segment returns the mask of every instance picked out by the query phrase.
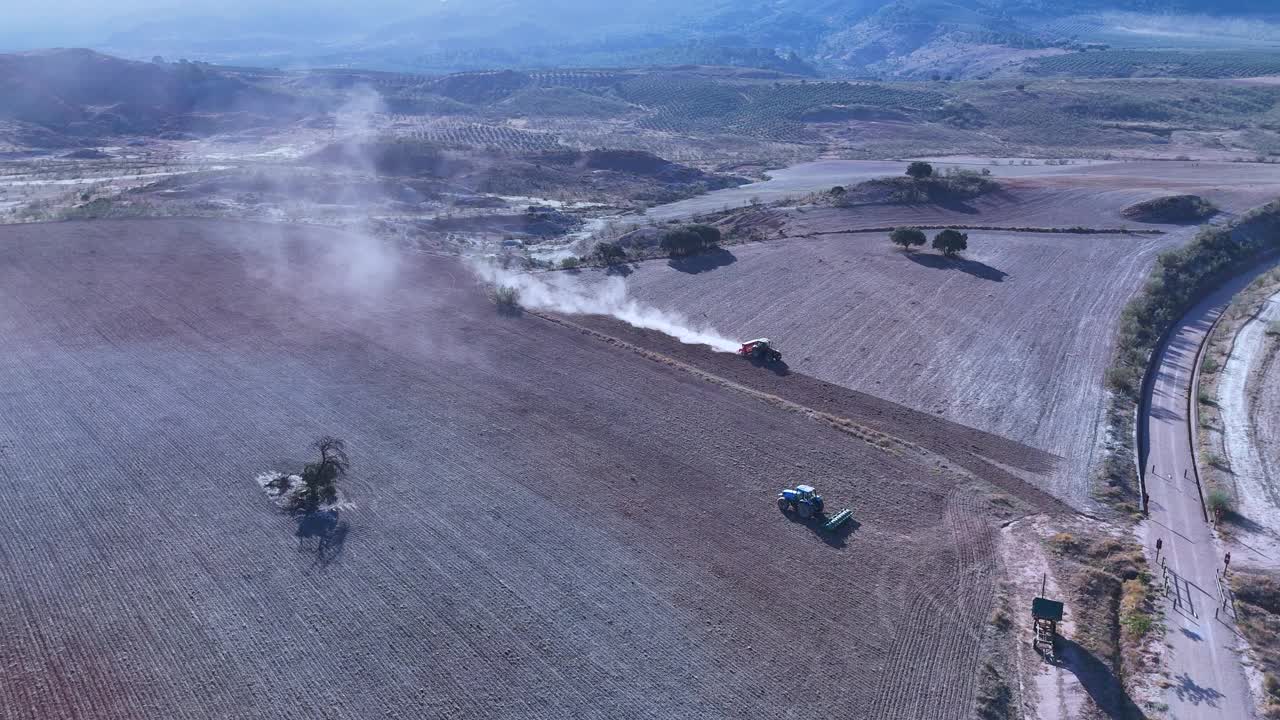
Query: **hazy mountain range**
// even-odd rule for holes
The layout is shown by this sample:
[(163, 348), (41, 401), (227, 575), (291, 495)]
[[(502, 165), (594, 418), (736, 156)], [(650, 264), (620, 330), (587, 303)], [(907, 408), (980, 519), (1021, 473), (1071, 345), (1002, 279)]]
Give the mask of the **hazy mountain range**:
[(126, 0), (107, 9), (86, 3), (74, 13), (59, 5), (59, 17), (42, 17), (39, 10), (19, 11), (0, 35), (0, 49), (15, 50), (53, 46), (84, 46), (134, 58), (165, 57), (267, 66), (344, 66), (432, 72), (501, 67), (597, 66), (689, 63), (758, 65), (799, 60), (829, 74), (876, 74), (912, 66), (908, 56), (924, 49), (987, 45), (1032, 50), (1092, 43), (1135, 48), (1280, 47), (1280, 9), (1273, 0), (696, 0), (618, 4), (581, 0), (439, 2), (427, 5), (396, 0), (372, 0), (360, 3), (275, 3), (266, 8), (245, 0), (167, 5), (159, 0)]

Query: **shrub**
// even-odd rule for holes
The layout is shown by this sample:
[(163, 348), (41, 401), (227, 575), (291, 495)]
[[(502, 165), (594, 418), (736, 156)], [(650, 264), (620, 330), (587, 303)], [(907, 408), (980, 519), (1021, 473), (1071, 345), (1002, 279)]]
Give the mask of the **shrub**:
[(1142, 612), (1138, 612), (1126, 616), (1122, 618), (1122, 622), (1127, 630), (1133, 635), (1140, 638), (1146, 634), (1152, 627), (1153, 621), (1150, 615)]
[(1127, 631), (1135, 638), (1142, 638), (1150, 631), (1154, 623), (1152, 616), (1145, 611), (1147, 600), (1147, 587), (1141, 578), (1126, 579), (1122, 585), (1120, 608), (1121, 622)]
[(1072, 534), (1065, 532), (1059, 532), (1050, 537), (1047, 542), (1052, 549), (1061, 554), (1073, 554), (1079, 552), (1083, 547), (1082, 543)]
[(1202, 363), (1202, 371), (1208, 374), (1216, 373), (1220, 368), (1220, 362), (1216, 357), (1207, 353)]
[(1204, 198), (1194, 195), (1177, 195), (1157, 198), (1132, 205), (1124, 209), (1122, 213), (1125, 217), (1143, 222), (1161, 222), (1172, 223), (1197, 222), (1208, 218), (1218, 213), (1218, 208)]
[(568, 270), (579, 268), (580, 260), (577, 256), (567, 256), (569, 257), (562, 258), (559, 264), (560, 268)]
[(945, 255), (949, 257), (953, 256), (967, 249), (967, 234), (953, 229), (947, 229), (938, 233), (933, 240), (932, 247), (940, 251)]
[(909, 250), (914, 246), (923, 246), (926, 242), (927, 238), (924, 232), (918, 228), (900, 227), (894, 229), (889, 236), (890, 240), (895, 244), (900, 246), (905, 250)]
[(931, 164), (921, 161), (915, 161), (910, 163), (907, 169), (906, 174), (911, 177), (917, 179), (927, 178), (933, 176), (934, 170)]
[(495, 288), (494, 295), (495, 302), (500, 308), (511, 309), (518, 307), (519, 301), (519, 291), (514, 287), (502, 285)]
[(843, 186), (837, 185), (831, 188), (829, 192), (832, 196), (838, 197), (845, 194), (846, 190)]
[(664, 234), (659, 244), (662, 249), (672, 257), (680, 257), (694, 254), (717, 245), (721, 239), (721, 233), (717, 228), (702, 224), (694, 224), (671, 230)]
[(1221, 519), (1225, 514), (1234, 511), (1234, 500), (1230, 494), (1221, 488), (1212, 488), (1206, 496), (1206, 504), (1209, 510), (1214, 514), (1215, 518)]
[(593, 257), (599, 261), (607, 265), (614, 265), (619, 264), (625, 261), (627, 256), (625, 250), (616, 243), (608, 242), (601, 242), (595, 246), (592, 252)]

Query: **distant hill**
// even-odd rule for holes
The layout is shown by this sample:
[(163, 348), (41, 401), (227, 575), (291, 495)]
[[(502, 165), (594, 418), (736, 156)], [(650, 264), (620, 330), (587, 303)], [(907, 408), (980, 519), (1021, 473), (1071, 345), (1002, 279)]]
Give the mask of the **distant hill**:
[(6, 55), (0, 55), (0, 119), (26, 123), (66, 135), (94, 136), (153, 133), (169, 130), (177, 132), (192, 128), (197, 123), (196, 115), (205, 113), (234, 114), (223, 121), (271, 115), (275, 117), (299, 110), (296, 99), (265, 90), (211, 66), (192, 63), (145, 63), (119, 59), (87, 50), (59, 49)]
[(106, 22), (94, 47), (127, 58), (196, 58), (221, 64), (287, 68), (334, 67), (435, 74), (465, 71), (711, 65), (761, 69), (798, 75), (888, 79), (965, 79), (1010, 76), (1032, 61), (1058, 55), (1102, 50), (1253, 52), (1280, 54), (1280, 5), (1273, 0), (796, 0), (654, 0), (644, 3), (600, 3), (595, 0), (484, 0), (424, 4), (401, 0), (369, 0), (359, 6), (328, 3), (323, 13), (289, 7), (258, 8), (247, 0), (226, 0), (219, 16), (205, 6), (200, 16), (175, 10), (126, 28)]
[(95, 47), (120, 55), (144, 58), (155, 56), (199, 58), (219, 63), (285, 67), (355, 67), (389, 71), (441, 73), (472, 70), (571, 67), (626, 67), (686, 64), (752, 67), (791, 73), (862, 77), (984, 76), (1033, 58), (1105, 45), (1121, 49), (1280, 50), (1280, 6), (1273, 0), (792, 0), (654, 0), (643, 3), (601, 3), (596, 0), (474, 0), (423, 4), (404, 0), (368, 0), (357, 5), (324, 2), (325, 9), (261, 6), (246, 0), (225, 0), (219, 16), (205, 6), (200, 17), (173, 10), (126, 28), (105, 23)]

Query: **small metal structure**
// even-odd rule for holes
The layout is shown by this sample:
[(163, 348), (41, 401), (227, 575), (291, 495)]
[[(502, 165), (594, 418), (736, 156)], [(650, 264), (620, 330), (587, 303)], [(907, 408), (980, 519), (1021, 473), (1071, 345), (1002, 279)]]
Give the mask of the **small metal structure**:
[(1056, 637), (1056, 624), (1062, 620), (1064, 607), (1062, 602), (1047, 599), (1043, 597), (1034, 597), (1031, 607), (1034, 633), (1033, 648), (1039, 650), (1043, 644), (1048, 654), (1052, 655), (1054, 650)]

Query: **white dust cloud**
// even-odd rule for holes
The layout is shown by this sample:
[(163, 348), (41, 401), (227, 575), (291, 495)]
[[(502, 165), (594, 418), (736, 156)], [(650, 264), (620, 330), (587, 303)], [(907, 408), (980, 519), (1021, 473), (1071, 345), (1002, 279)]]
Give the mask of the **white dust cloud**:
[(473, 271), (485, 282), (513, 288), (519, 293), (519, 305), (530, 309), (572, 314), (594, 314), (612, 316), (635, 327), (659, 331), (687, 344), (708, 346), (719, 352), (735, 352), (741, 344), (709, 328), (697, 329), (683, 316), (644, 304), (628, 296), (625, 283), (619, 277), (607, 277), (601, 282), (585, 283), (576, 276), (565, 273), (546, 273), (532, 274), (505, 270), (494, 265), (476, 262), (471, 264)]

